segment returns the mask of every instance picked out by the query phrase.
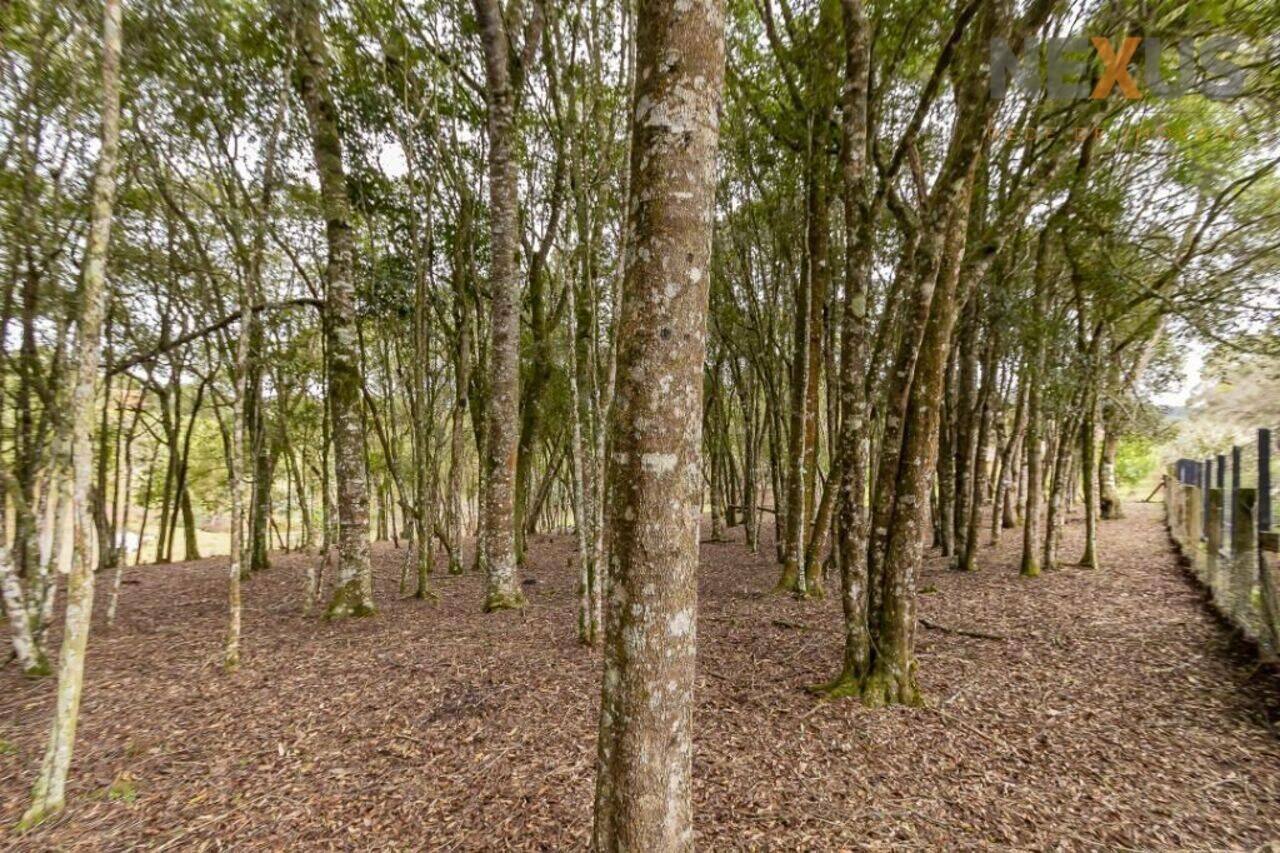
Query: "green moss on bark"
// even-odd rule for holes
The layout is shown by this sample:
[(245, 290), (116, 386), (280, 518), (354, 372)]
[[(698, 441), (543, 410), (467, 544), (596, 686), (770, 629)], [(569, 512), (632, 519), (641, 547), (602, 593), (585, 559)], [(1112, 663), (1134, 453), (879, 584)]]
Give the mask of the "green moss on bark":
[(512, 593), (490, 593), (485, 602), (483, 611), (487, 613), (504, 610), (521, 609), (526, 605), (527, 601), (523, 593), (516, 591)]
[(325, 618), (330, 620), (346, 618), (357, 618), (371, 616), (376, 614), (376, 608), (364, 601), (359, 589), (359, 583), (357, 579), (337, 589), (331, 602), (325, 613)]

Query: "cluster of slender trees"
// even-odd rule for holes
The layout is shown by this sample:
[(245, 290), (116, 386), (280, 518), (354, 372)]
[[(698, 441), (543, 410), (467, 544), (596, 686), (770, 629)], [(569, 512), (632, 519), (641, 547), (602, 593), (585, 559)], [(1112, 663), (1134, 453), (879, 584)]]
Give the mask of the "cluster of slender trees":
[[(1018, 528), (1027, 578), (1068, 561), (1099, 568), (1098, 522), (1121, 515), (1116, 469), (1121, 442), (1153, 423), (1146, 393), (1177, 368), (1188, 335), (1220, 342), (1276, 326), (1266, 298), (1280, 257), (1275, 112), (1280, 70), (1261, 44), (1278, 17), (1265, 3), (1146, 4), (791, 0), (560, 3), (553, 0), (386, 0), (168, 3), (109, 0), (99, 21), (81, 5), (13, 0), (0, 7), (3, 304), (0, 308), (0, 582), (15, 661), (31, 677), (48, 674), (59, 565), (68, 566), (55, 721), (27, 825), (63, 808), (97, 573), (111, 577), (106, 621), (114, 620), (121, 574), (151, 536), (157, 561), (198, 557), (201, 520), (221, 519), (229, 535), (227, 668), (242, 664), (241, 586), (268, 565), (272, 542), (313, 553), (298, 601), (333, 620), (374, 614), (370, 538), (407, 541), (400, 590), (433, 599), (439, 570), (485, 574), (485, 612), (523, 607), (519, 572), (538, 529), (573, 527), (579, 568), (578, 638), (604, 649), (594, 844), (600, 849), (686, 849), (692, 845), (691, 772), (698, 542), (704, 510), (712, 540), (739, 526), (746, 549), (773, 548), (780, 594), (841, 597), (843, 664), (816, 692), (875, 705), (922, 702), (914, 650), (916, 582), (930, 544), (968, 572), (1007, 530)], [(1236, 38), (1232, 60), (1182, 64), (1182, 97), (1132, 96), (1165, 74), (1160, 55), (1114, 57), (1130, 33), (1195, 46), (1227, 29)], [(1065, 95), (1051, 35), (1086, 35)], [(1061, 527), (1078, 500), (1086, 532), (1082, 554), (1060, 554)]]

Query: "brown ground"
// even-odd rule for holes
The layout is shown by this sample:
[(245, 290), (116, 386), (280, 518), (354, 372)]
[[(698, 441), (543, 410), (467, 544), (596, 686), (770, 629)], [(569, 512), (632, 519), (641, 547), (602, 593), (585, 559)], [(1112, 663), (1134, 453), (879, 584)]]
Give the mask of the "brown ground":
[[(1155, 507), (1132, 506), (1130, 520), (1103, 525), (1103, 571), (1061, 570), (1029, 583), (1015, 576), (1013, 535), (996, 552), (984, 548), (982, 572), (960, 577), (932, 559), (922, 579), (921, 607), (920, 672), (930, 708), (869, 711), (852, 702), (816, 702), (801, 689), (830, 675), (838, 655), (837, 602), (800, 603), (767, 595), (776, 571), (767, 556), (751, 557), (739, 542), (703, 546), (696, 810), (701, 849), (1192, 849), (1253, 848), (1280, 837), (1280, 741), (1269, 718), (1276, 694), (1212, 617), (1174, 560)], [(222, 848), (564, 849), (583, 846), (590, 828), (598, 657), (574, 642), (570, 538), (539, 538), (528, 573), (526, 612), (481, 616), (479, 578), (437, 578), (443, 602), (433, 607), (394, 595), (402, 552), (377, 548), (379, 617), (337, 626), (297, 615), (303, 556), (283, 557), (246, 587), (245, 667), (229, 678), (217, 666), (225, 609), (222, 561), (130, 571), (115, 632), (96, 630), (66, 816), (21, 840), (0, 830), (0, 844), (22, 849)], [(10, 666), (0, 673), (0, 826), (16, 821), (38, 761), (51, 704), (51, 683), (26, 684)], [(1064, 557), (1078, 554), (1079, 523), (1068, 528)], [(1005, 638), (979, 639), (943, 629), (973, 630)]]

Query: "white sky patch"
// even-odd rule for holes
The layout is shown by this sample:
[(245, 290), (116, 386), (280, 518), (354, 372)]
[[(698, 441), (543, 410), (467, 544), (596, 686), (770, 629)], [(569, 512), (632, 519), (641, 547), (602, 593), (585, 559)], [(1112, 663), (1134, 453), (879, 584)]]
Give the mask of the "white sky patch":
[(1151, 399), (1156, 405), (1172, 407), (1182, 407), (1186, 406), (1192, 394), (1201, 382), (1205, 356), (1207, 348), (1205, 344), (1197, 340), (1186, 341), (1186, 356), (1183, 367), (1181, 384), (1166, 391), (1152, 395)]
[(408, 172), (407, 160), (401, 147), (398, 142), (392, 141), (384, 144), (378, 154), (379, 167), (388, 178), (397, 179), (405, 176)]

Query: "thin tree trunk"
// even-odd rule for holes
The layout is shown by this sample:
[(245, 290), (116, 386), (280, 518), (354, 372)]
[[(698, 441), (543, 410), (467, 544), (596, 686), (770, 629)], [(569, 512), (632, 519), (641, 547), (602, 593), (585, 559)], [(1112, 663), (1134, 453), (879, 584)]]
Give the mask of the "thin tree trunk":
[(120, 90), (121, 12), (119, 0), (104, 0), (102, 87), (102, 141), (94, 180), (91, 218), (85, 256), (78, 335), (77, 371), (71, 404), (71, 439), (75, 520), (73, 560), (68, 585), (65, 626), (62, 644), (54, 719), (42, 768), (32, 791), (32, 802), (18, 828), (30, 828), (62, 810), (65, 802), (65, 785), (74, 745), (83, 680), (85, 651), (91, 623), (94, 580), (92, 557), (93, 518), (89, 500), (93, 463), (94, 402), (97, 383), (106, 286), (105, 275), (115, 191), (115, 174), (119, 137)]
[[(996, 393), (997, 379), (998, 348), (996, 340), (988, 340), (986, 356), (983, 363), (982, 386), (978, 402), (978, 421), (977, 440), (973, 454), (971, 495), (968, 504), (967, 528), (959, 568), (964, 571), (974, 571), (977, 567), (977, 553), (982, 504), (987, 491), (988, 466), (985, 462), (993, 424), (993, 399)], [(992, 515), (997, 514), (997, 506), (992, 503)], [(988, 329), (988, 335), (993, 336), (997, 334), (994, 329)]]
[(430, 576), (434, 569), (433, 535), (435, 512), (433, 457), (430, 444), (432, 439), (429, 376), (430, 344), (428, 277), (427, 269), (420, 269), (416, 275), (414, 302), (414, 362), (412, 370), (414, 388), (410, 400), (413, 409), (414, 431), (414, 456), (416, 502), (413, 532), (415, 543), (417, 585), (413, 597), (423, 600), (433, 600), (439, 597), (430, 589)]
[[(462, 251), (455, 252), (453, 272), (457, 345), (454, 363), (454, 402), (451, 415), (450, 456), (447, 496), (448, 537), (450, 545), (448, 574), (459, 575), (463, 572), (462, 556), (463, 536), (462, 498), (469, 399), (470, 367), (470, 319), (465, 300)], [(459, 225), (459, 240), (469, 239), (470, 204), (464, 198)]]
[(868, 595), (867, 558), (868, 551), (867, 468), (869, 449), (865, 367), (867, 354), (867, 301), (874, 225), (867, 208), (867, 122), (870, 51), (867, 22), (862, 0), (842, 0), (844, 68), (841, 169), (845, 248), (845, 277), (839, 386), (841, 425), (839, 442), (840, 466), (833, 465), (828, 490), (837, 489), (835, 548), (839, 568), (844, 636), (841, 670), (833, 680), (817, 689), (832, 697), (860, 695), (870, 665), (871, 647), (867, 619)]
[(1026, 428), (1027, 402), (1029, 390), (1027, 386), (1028, 369), (1020, 370), (1017, 401), (1015, 405), (1014, 419), (1002, 451), (998, 485), (993, 503), (990, 527), (990, 544), (998, 544), (1001, 529), (1016, 528), (1016, 481), (1020, 478), (1021, 462), (1020, 450)]
[[(123, 506), (118, 526), (114, 535), (118, 537), (117, 548), (119, 552), (114, 569), (114, 575), (107, 613), (107, 627), (113, 626), (117, 611), (123, 572), (127, 559), (126, 552), (128, 525), (132, 500), (133, 469), (133, 445), (142, 409), (142, 402), (140, 398), (137, 405), (133, 407), (133, 415), (123, 442), (124, 467), (123, 482)], [(117, 500), (121, 490), (118, 482), (116, 488)], [(143, 537), (140, 531), (139, 540)]]
[(775, 591), (805, 597), (807, 592), (807, 579), (803, 567), (804, 536), (806, 529), (805, 507), (805, 443), (807, 431), (807, 391), (809, 362), (808, 349), (809, 300), (811, 289), (807, 271), (798, 278), (795, 292), (793, 344), (794, 348), (791, 383), (791, 404), (786, 474), (785, 554), (782, 571)]
[(571, 425), (572, 490), (575, 532), (579, 553), (579, 602), (577, 618), (578, 638), (583, 644), (594, 645), (598, 640), (599, 627), (594, 603), (596, 595), (595, 587), (599, 580), (596, 563), (594, 524), (594, 508), (589, 505), (587, 480), (595, 462), (588, 460), (583, 440), (584, 427), (589, 421), (588, 404), (581, 385), (587, 374), (583, 360), (583, 341), (574, 283), (570, 281), (567, 286), (566, 297), (570, 302), (567, 308), (571, 325), (570, 357), (571, 363), (568, 373), (573, 413)]
[[(1037, 337), (1033, 342), (1026, 375), (1028, 389), (1026, 434), (1024, 439), (1026, 472), (1023, 549), (1020, 572), (1023, 577), (1036, 577), (1041, 573), (1040, 554), (1040, 511), (1042, 491), (1042, 461), (1043, 421), (1041, 380), (1045, 365), (1045, 346)], [(1044, 316), (1048, 305), (1048, 255), (1051, 230), (1047, 227), (1042, 231), (1038, 244), (1035, 275), (1036, 279), (1035, 307), (1037, 316)]]
[(1082, 456), (1080, 462), (1080, 469), (1084, 494), (1085, 524), (1085, 546), (1078, 565), (1095, 570), (1099, 567), (1097, 528), (1099, 517), (1099, 493), (1097, 473), (1097, 431), (1100, 418), (1098, 389), (1095, 385), (1085, 392), (1085, 412), (1081, 428), (1082, 436)]

